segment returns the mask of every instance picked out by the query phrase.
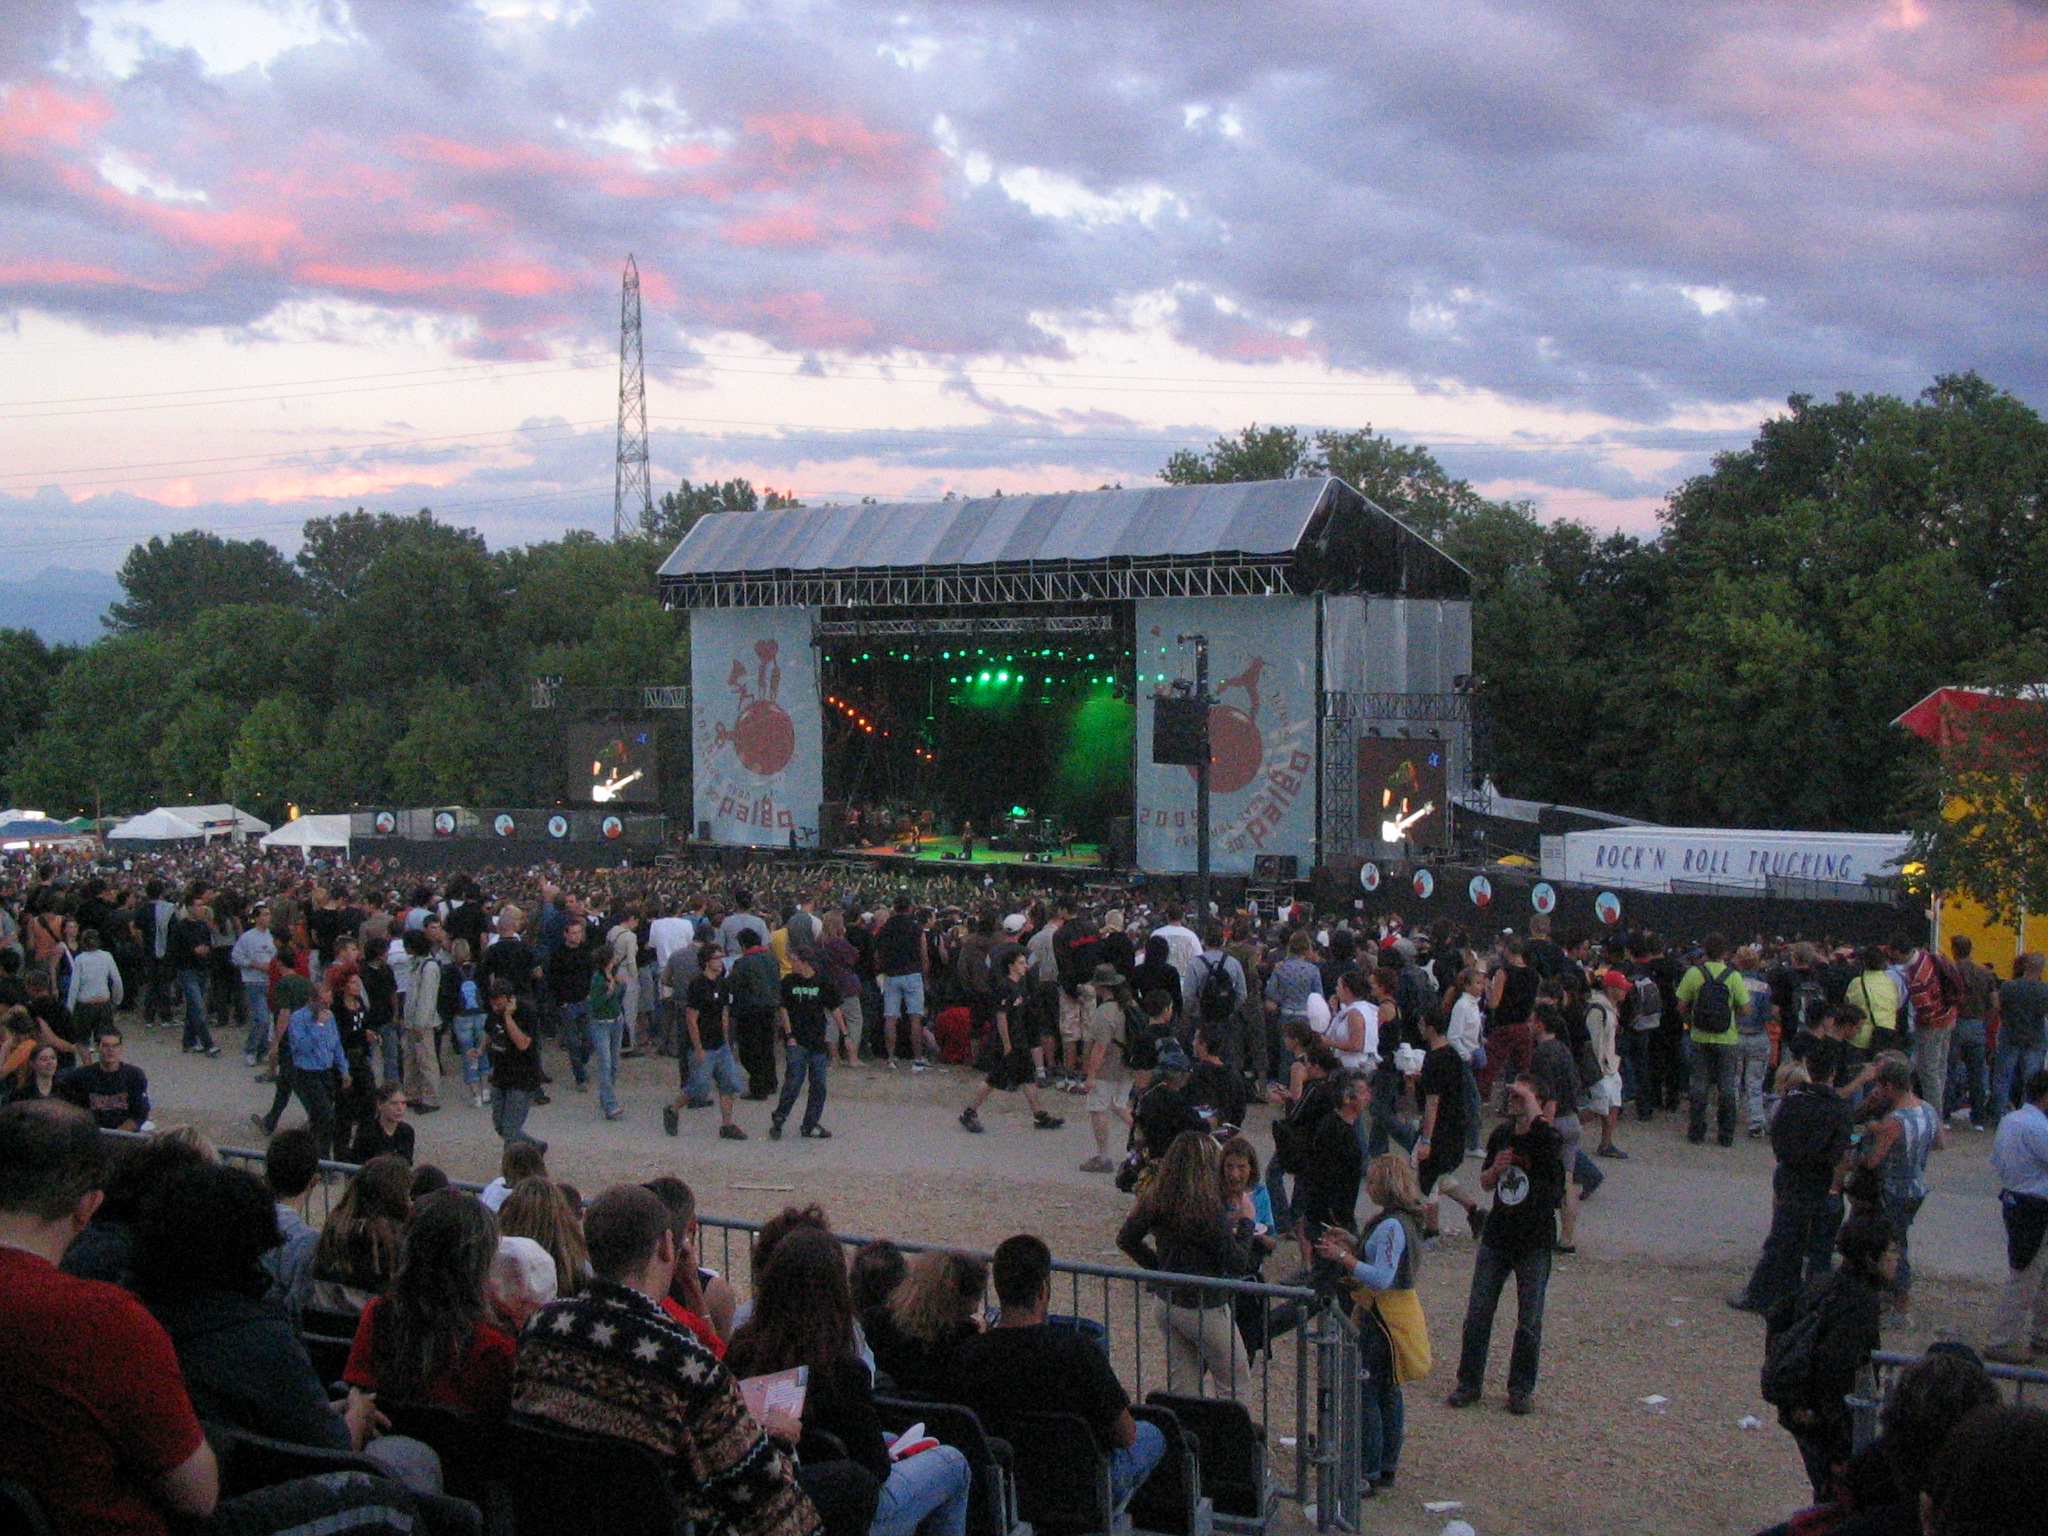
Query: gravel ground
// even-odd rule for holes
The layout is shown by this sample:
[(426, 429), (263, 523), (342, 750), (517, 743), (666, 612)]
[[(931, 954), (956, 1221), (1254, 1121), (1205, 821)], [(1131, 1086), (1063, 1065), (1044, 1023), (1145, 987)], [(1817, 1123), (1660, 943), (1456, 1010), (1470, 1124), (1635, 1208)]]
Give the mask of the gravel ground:
[[(1397, 1488), (1367, 1505), (1366, 1531), (1435, 1536), (1451, 1518), (1468, 1520), (1482, 1536), (1567, 1536), (1624, 1531), (1673, 1536), (1756, 1532), (1805, 1500), (1797, 1451), (1756, 1395), (1762, 1324), (1723, 1303), (1745, 1275), (1769, 1215), (1769, 1148), (1746, 1140), (1733, 1149), (1688, 1147), (1673, 1116), (1622, 1130), (1633, 1160), (1607, 1164), (1608, 1184), (1585, 1208), (1577, 1255), (1560, 1256), (1549, 1294), (1537, 1412), (1519, 1420), (1502, 1411), (1512, 1300), (1497, 1323), (1486, 1400), (1472, 1410), (1447, 1409), (1473, 1245), (1448, 1236), (1427, 1256), (1421, 1284), (1437, 1363), (1430, 1378), (1407, 1389), (1408, 1441)], [(835, 1072), (826, 1120), (832, 1141), (766, 1140), (766, 1105), (740, 1104), (748, 1143), (717, 1140), (715, 1110), (687, 1111), (679, 1139), (663, 1136), (658, 1112), (675, 1082), (671, 1061), (626, 1062), (623, 1122), (605, 1124), (592, 1095), (573, 1092), (562, 1069), (552, 1105), (536, 1110), (528, 1129), (551, 1143), (550, 1168), (590, 1196), (615, 1181), (677, 1171), (694, 1185), (705, 1213), (758, 1221), (793, 1200), (822, 1203), (838, 1230), (987, 1248), (1015, 1230), (1037, 1230), (1062, 1258), (1117, 1264), (1113, 1234), (1128, 1205), (1106, 1178), (1077, 1172), (1092, 1146), (1078, 1100), (1053, 1095), (1069, 1124), (1058, 1132), (1033, 1131), (1020, 1098), (998, 1095), (984, 1111), (988, 1134), (969, 1137), (952, 1120), (973, 1084), (965, 1069), (890, 1072), (867, 1066)], [(2002, 1254), (1983, 1137), (1964, 1137), (1935, 1161), (1914, 1323), (1887, 1342), (1913, 1348), (1939, 1336), (1981, 1339)], [(247, 1117), (270, 1101), (237, 1059), (182, 1057), (174, 1031), (132, 1029), (129, 1056), (151, 1074), (158, 1124), (196, 1123), (227, 1146), (252, 1143)], [(499, 1151), (486, 1114), (451, 1090), (444, 1111), (417, 1121), (421, 1155), (461, 1179), (490, 1179)], [(1291, 1434), (1291, 1346), (1282, 1346), (1276, 1366), (1276, 1434)], [(711, 1241), (706, 1262), (742, 1271), (741, 1253)], [(1459, 1501), (1456, 1514), (1424, 1510), (1425, 1501)], [(1157, 1356), (1148, 1356), (1146, 1387), (1156, 1385)]]

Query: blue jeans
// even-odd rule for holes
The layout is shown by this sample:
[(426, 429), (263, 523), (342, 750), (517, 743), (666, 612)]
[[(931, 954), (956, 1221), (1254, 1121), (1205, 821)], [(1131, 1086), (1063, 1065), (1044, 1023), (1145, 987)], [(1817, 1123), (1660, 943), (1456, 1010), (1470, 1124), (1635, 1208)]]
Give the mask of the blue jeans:
[(1951, 1060), (1947, 1081), (1946, 1103), (1942, 1106), (1944, 1114), (1952, 1114), (1967, 1101), (1972, 1123), (1981, 1126), (1991, 1120), (1988, 1068), (1986, 1048), (1987, 1033), (1985, 1021), (1964, 1019), (1955, 1024), (1951, 1040)]
[(590, 1007), (586, 1001), (558, 1005), (558, 1028), (561, 1041), (568, 1058), (575, 1081), (579, 1086), (588, 1082), (588, 1067), (592, 1054)]
[(684, 1089), (686, 1098), (695, 1102), (709, 1102), (714, 1089), (725, 1097), (736, 1097), (746, 1092), (746, 1083), (730, 1045), (705, 1050), (701, 1058), (689, 1064)]
[(214, 1046), (206, 1009), (206, 974), (201, 970), (181, 969), (177, 974), (185, 1005), (183, 1044), (185, 1049), (212, 1050)]
[(1166, 1448), (1163, 1432), (1153, 1423), (1140, 1421), (1135, 1424), (1136, 1436), (1131, 1447), (1113, 1450), (1110, 1459), (1111, 1496), (1115, 1511), (1120, 1513), (1128, 1504), (1135, 1493), (1163, 1458)]
[(506, 1143), (517, 1140), (534, 1140), (523, 1130), (533, 1102), (533, 1094), (531, 1090), (498, 1088), (493, 1093), (491, 1108), (494, 1129)]
[(969, 1466), (962, 1451), (943, 1444), (893, 1464), (881, 1488), (869, 1536), (910, 1536), (921, 1528), (926, 1536), (964, 1536), (971, 1480)]
[(1394, 1355), (1388, 1337), (1375, 1319), (1368, 1317), (1359, 1327), (1362, 1375), (1359, 1474), (1362, 1481), (1377, 1482), (1396, 1473), (1405, 1431), (1405, 1401), (1396, 1375)]
[(2040, 1041), (2025, 1047), (2018, 1046), (2001, 1034), (1993, 1074), (1992, 1093), (1993, 1119), (2000, 1118), (2014, 1107), (2014, 1094), (2033, 1073), (2041, 1069), (2044, 1057), (2044, 1045)]
[(1278, 1158), (1269, 1159), (1263, 1176), (1273, 1215), (1273, 1226), (1276, 1233), (1285, 1232), (1292, 1226), (1293, 1214), (1286, 1187), (1286, 1175), (1280, 1167)]
[(243, 985), (247, 1003), (249, 1026), (245, 1041), (245, 1055), (261, 1061), (268, 1053), (272, 1024), (272, 1018), (268, 1003), (268, 983), (253, 983), (245, 981)]
[(827, 1094), (827, 1069), (829, 1058), (823, 1050), (812, 1051), (793, 1039), (786, 1043), (786, 1075), (772, 1120), (778, 1127), (787, 1120), (805, 1078), (810, 1080), (801, 1127), (808, 1132), (819, 1125)]
[(1552, 1250), (1546, 1244), (1514, 1257), (1482, 1243), (1476, 1253), (1465, 1318), (1457, 1379), (1459, 1388), (1477, 1392), (1483, 1387), (1495, 1314), (1509, 1277), (1516, 1282), (1518, 1313), (1508, 1373), (1508, 1390), (1511, 1397), (1532, 1395), (1537, 1382), (1545, 1301), (1552, 1263)]
[(456, 1044), (462, 1055), (463, 1076), (466, 1085), (474, 1089), (481, 1080), (484, 1074), (481, 1056), (486, 1015), (478, 1013), (469, 1014), (459, 1013), (453, 1017), (451, 1025)]
[(587, 1025), (592, 1058), (595, 1062), (600, 1107), (607, 1116), (617, 1113), (616, 1082), (620, 1054), (623, 1044), (625, 1021), (623, 1014), (609, 1019), (590, 1018)]
[(403, 1081), (404, 1069), (403, 1065), (402, 1010), (394, 1008), (392, 1016), (381, 1028), (378, 1049), (380, 1065), (380, 1081), (387, 1084)]
[(1479, 1151), (1482, 1105), (1476, 1079), (1476, 1073), (1470, 1061), (1462, 1061), (1463, 1073), (1467, 1136), (1466, 1152)]
[(1398, 1143), (1404, 1151), (1411, 1153), (1419, 1134), (1417, 1128), (1408, 1124), (1397, 1112), (1402, 1086), (1401, 1075), (1388, 1060), (1375, 1071), (1373, 1079), (1373, 1096), (1369, 1114), (1359, 1122), (1365, 1156), (1369, 1160), (1385, 1153), (1391, 1142)]
[(1926, 1196), (1900, 1192), (1887, 1187), (1883, 1193), (1882, 1209), (1893, 1232), (1899, 1253), (1896, 1275), (1890, 1287), (1891, 1293), (1901, 1298), (1909, 1295), (1912, 1274), (1909, 1245), (1910, 1229)]

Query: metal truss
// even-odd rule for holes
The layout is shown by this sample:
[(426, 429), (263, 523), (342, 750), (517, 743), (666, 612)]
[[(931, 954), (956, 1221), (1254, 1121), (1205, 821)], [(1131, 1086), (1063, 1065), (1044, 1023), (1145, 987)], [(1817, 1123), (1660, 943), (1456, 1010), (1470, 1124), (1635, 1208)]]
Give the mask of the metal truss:
[(815, 641), (843, 639), (906, 639), (1045, 634), (1110, 634), (1116, 629), (1112, 614), (1068, 615), (1049, 614), (996, 617), (941, 617), (839, 620), (819, 619), (813, 627)]
[(662, 578), (663, 601), (673, 609), (799, 606), (829, 608), (975, 606), (1123, 601), (1146, 598), (1289, 595), (1292, 556), (1216, 554), (1193, 558), (1169, 557), (1098, 562), (1032, 562), (1014, 566), (984, 565), (941, 566), (899, 570), (753, 574), (706, 574)]
[(1322, 772), (1321, 801), (1322, 818), (1321, 837), (1322, 856), (1325, 861), (1353, 856), (1359, 853), (1356, 728), (1353, 718), (1326, 716), (1319, 722)]
[(1320, 696), (1320, 714), (1326, 719), (1394, 721), (1408, 723), (1446, 723), (1469, 724), (1471, 717), (1469, 695), (1457, 693), (1376, 693), (1325, 691)]
[(537, 710), (567, 708), (590, 713), (625, 714), (640, 711), (687, 711), (690, 707), (690, 687), (686, 685), (611, 686), (565, 686), (559, 676), (534, 678), (530, 685), (530, 705)]

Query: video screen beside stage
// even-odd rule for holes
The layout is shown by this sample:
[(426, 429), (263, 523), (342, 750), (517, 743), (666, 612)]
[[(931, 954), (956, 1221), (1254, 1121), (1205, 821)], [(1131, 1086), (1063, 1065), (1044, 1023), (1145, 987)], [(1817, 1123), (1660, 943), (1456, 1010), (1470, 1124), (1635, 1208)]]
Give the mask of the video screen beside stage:
[(1445, 742), (1431, 738), (1380, 737), (1359, 741), (1357, 749), (1358, 827), (1361, 837), (1384, 844), (1405, 844), (1419, 849), (1445, 846), (1447, 785)]
[(566, 729), (566, 755), (568, 798), (575, 802), (636, 805), (659, 803), (659, 779), (657, 758), (658, 726), (645, 721), (575, 722)]

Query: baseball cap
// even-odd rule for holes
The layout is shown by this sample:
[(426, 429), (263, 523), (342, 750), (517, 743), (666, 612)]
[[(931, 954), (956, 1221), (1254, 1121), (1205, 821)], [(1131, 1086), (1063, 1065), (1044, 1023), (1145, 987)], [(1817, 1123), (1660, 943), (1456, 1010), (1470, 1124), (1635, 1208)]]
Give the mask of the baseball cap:
[(1602, 973), (1600, 980), (1603, 988), (1608, 989), (1617, 989), (1625, 992), (1630, 989), (1631, 984), (1626, 976), (1618, 970), (1608, 969)]
[(1004, 932), (1012, 934), (1020, 932), (1025, 925), (1026, 920), (1024, 915), (1020, 913), (1013, 913), (1003, 918), (1002, 927)]

